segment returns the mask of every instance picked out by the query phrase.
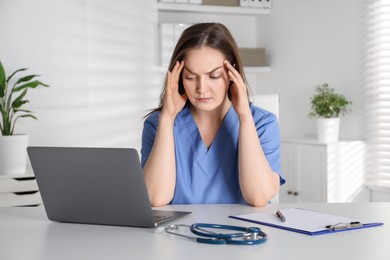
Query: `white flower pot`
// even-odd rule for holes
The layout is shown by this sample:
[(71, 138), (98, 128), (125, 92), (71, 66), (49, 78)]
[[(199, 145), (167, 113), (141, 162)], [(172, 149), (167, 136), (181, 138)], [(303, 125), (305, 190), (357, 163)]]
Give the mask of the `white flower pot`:
[(337, 142), (338, 141), (340, 122), (340, 118), (318, 118), (316, 119), (317, 129), (317, 135), (320, 142), (328, 144), (331, 143)]
[(27, 134), (16, 134), (9, 136), (4, 136), (0, 135), (0, 175), (8, 175), (21, 174), (25, 174), (26, 168), (27, 157), (27, 153), (26, 149), (28, 145), (28, 141), (29, 137)]

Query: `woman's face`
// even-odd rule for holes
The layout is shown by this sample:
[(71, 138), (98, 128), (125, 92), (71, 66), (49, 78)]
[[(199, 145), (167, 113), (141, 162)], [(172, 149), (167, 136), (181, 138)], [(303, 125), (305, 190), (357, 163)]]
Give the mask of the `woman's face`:
[(188, 98), (195, 109), (202, 111), (211, 111), (218, 107), (225, 105), (229, 100), (227, 96), (229, 84), (229, 78), (224, 65), (225, 56), (218, 50), (208, 47), (201, 47), (203, 48), (190, 50), (184, 59), (184, 66), (182, 76), (184, 88)]

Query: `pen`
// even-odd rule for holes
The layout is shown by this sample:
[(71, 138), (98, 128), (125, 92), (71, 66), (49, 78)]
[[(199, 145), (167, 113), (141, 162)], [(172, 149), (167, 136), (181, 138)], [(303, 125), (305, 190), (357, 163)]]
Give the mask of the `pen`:
[(282, 222), (286, 222), (286, 219), (284, 215), (278, 210), (276, 211), (276, 215)]

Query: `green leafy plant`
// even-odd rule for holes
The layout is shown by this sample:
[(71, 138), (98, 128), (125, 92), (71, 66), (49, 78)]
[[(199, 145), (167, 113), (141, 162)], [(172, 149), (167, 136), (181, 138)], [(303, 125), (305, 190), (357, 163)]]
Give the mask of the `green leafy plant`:
[(335, 89), (328, 87), (330, 86), (326, 83), (316, 86), (315, 94), (311, 98), (311, 110), (308, 117), (315, 118), (336, 118), (342, 116), (346, 113), (350, 111), (350, 106), (352, 103), (351, 101), (347, 100), (345, 96), (340, 94), (335, 93)]
[(18, 73), (27, 70), (27, 68), (22, 68), (15, 71), (7, 77), (4, 68), (0, 60), (0, 112), (1, 114), (0, 129), (3, 136), (9, 135), (13, 135), (15, 124), (18, 119), (23, 118), (29, 117), (34, 119), (38, 119), (34, 116), (32, 111), (26, 109), (22, 109), (23, 105), (29, 102), (25, 97), (29, 88), (35, 88), (39, 86), (49, 87), (50, 86), (34, 79), (40, 75), (30, 75), (24, 76), (12, 81), (16, 83), (11, 84), (11, 79)]

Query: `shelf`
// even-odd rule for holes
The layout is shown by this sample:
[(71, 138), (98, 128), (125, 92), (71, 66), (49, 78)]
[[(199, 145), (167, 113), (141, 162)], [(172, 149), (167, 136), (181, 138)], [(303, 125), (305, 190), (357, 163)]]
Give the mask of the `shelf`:
[[(223, 20), (228, 24), (239, 37), (243, 36), (244, 41), (243, 45), (248, 46), (257, 46), (258, 44), (256, 38), (252, 37), (252, 34), (256, 34), (257, 27), (257, 19), (264, 15), (269, 15), (271, 11), (267, 8), (244, 7), (238, 6), (222, 6), (212, 5), (190, 4), (172, 3), (158, 2), (157, 5), (159, 23), (184, 24), (190, 24), (199, 21), (209, 20), (213, 16), (212, 20)], [(245, 72), (251, 79), (255, 75), (272, 72), (269, 66), (258, 67), (248, 66), (243, 68)], [(237, 19), (250, 23), (250, 30), (242, 30), (242, 28), (235, 23), (231, 24), (231, 20), (234, 21)], [(156, 68), (160, 75), (164, 75), (167, 71), (167, 66), (161, 66), (161, 62)], [(240, 17), (232, 17), (236, 15)]]
[[(244, 67), (244, 72), (247, 73), (252, 73), (250, 74), (257, 73), (267, 73), (271, 71), (271, 68), (267, 66), (263, 66), (265, 67)], [(159, 65), (158, 70), (161, 73), (165, 73), (167, 72), (167, 68)]]
[(6, 207), (25, 206), (34, 206), (39, 205), (43, 203), (41, 197), (40, 192), (36, 191), (38, 192), (24, 194), (10, 193), (4, 193), (0, 194), (0, 207)]
[(38, 191), (38, 187), (36, 182), (35, 177), (29, 177), (21, 178), (16, 178), (0, 179), (0, 194), (5, 193), (21, 192), (34, 191)]
[(270, 9), (258, 8), (245, 7), (225, 6), (207, 5), (185, 4), (179, 4), (161, 3), (157, 3), (157, 7), (159, 11), (187, 12), (215, 13), (224, 14), (228, 14), (251, 15), (264, 15), (270, 13)]
[(0, 174), (0, 182), (3, 179), (23, 179), (28, 178), (35, 177), (33, 173), (31, 172), (26, 171), (26, 173), (22, 174)]
[(244, 67), (244, 69), (245, 73), (266, 73), (271, 72), (271, 68), (267, 66), (263, 66), (265, 67)]

